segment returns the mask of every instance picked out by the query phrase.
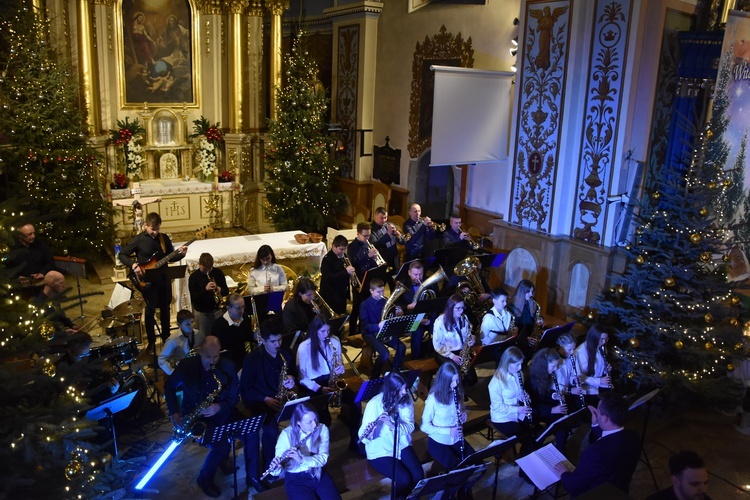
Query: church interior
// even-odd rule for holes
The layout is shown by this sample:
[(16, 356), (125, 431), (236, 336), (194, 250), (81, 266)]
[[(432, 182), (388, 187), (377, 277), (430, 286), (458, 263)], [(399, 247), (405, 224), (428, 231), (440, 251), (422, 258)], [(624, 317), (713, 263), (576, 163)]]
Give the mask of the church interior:
[[(192, 437), (164, 453), (174, 441), (174, 403), (184, 414), (187, 397), (176, 396), (158, 355), (181, 330), (181, 312), (188, 311), (202, 331), (191, 275), (220, 268), (223, 283), (206, 284), (215, 317), (230, 320), (233, 299), (243, 299), (245, 325), (254, 327), (236, 383), (240, 383), (252, 349), (264, 350), (265, 330), (312, 282), (314, 311), (336, 326), (346, 391), (356, 394), (383, 370), (403, 369), (417, 425), (410, 441), (427, 479), (439, 479), (454, 469), (438, 462), (419, 423), (440, 365), (432, 324), (454, 296), (464, 299), (477, 344), (465, 344), (477, 380), (465, 387), (463, 438), (476, 451), (511, 437), (496, 429), (489, 386), (511, 342), (482, 357), (480, 327), (501, 288), (509, 306), (524, 282), (530, 282), (538, 327), (530, 326), (527, 359), (568, 333), (583, 347), (594, 323), (610, 325), (605, 377), (633, 403), (625, 427), (640, 433), (639, 455), (626, 492), (607, 481), (577, 496), (556, 479), (542, 487), (518, 466), (524, 446), (485, 456), (465, 491), (440, 486), (432, 498), (646, 498), (675, 481), (669, 458), (684, 448), (698, 452), (710, 477), (706, 494), (680, 498), (741, 498), (750, 494), (750, 466), (744, 458), (750, 436), (750, 266), (744, 245), (750, 240), (750, 177), (745, 181), (745, 151), (750, 124), (742, 117), (742, 82), (749, 79), (750, 1), (730, 0), (17, 0), (0, 8), (0, 353), (0, 376), (8, 393), (0, 419), (0, 454), (10, 470), (0, 496), (104, 498), (280, 498), (293, 496), (287, 480), (252, 482), (243, 462), (247, 440), (230, 437), (232, 453), (212, 482), (201, 482), (208, 450)], [(347, 437), (356, 415), (346, 403), (330, 409), (330, 451), (326, 468), (341, 498), (386, 499), (396, 488)], [(366, 333), (363, 305), (380, 282), (386, 309), (396, 303), (404, 278), (419, 293), (429, 281), (435, 304), (401, 335), (407, 353), (399, 367), (398, 346), (377, 354)], [(72, 336), (89, 333), (86, 358), (109, 367), (75, 390), (55, 368)], [(344, 239), (345, 295), (340, 309), (327, 297), (325, 264)], [(136, 404), (120, 414), (91, 413), (94, 380)], [(569, 429), (564, 456), (577, 465), (590, 445), (591, 414)], [(41, 243), (54, 266), (25, 273)], [(144, 262), (166, 271), (164, 288), (152, 287)], [(280, 344), (299, 359), (302, 339), (283, 336)], [(265, 247), (282, 273), (277, 289), (271, 283)], [(428, 323), (422, 356), (413, 339), (420, 320)], [(358, 240), (378, 268), (357, 263)], [(146, 260), (139, 242), (148, 236), (154, 250)], [(55, 54), (52, 61), (37, 56), (41, 46)], [(253, 415), (243, 395), (238, 412)], [(426, 273), (414, 281), (411, 262)]]

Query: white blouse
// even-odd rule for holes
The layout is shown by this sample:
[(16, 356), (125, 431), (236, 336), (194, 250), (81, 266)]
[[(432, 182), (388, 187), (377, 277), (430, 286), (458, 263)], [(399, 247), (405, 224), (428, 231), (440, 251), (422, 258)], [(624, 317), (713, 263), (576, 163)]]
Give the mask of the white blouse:
[[(333, 354), (330, 347), (326, 341), (323, 346), (324, 350), (325, 358), (318, 353), (319, 366), (317, 370), (314, 369), (312, 363), (312, 356), (311, 339), (307, 339), (299, 345), (297, 353), (297, 365), (299, 369), (300, 379), (300, 383), (315, 393), (322, 387), (313, 380), (317, 378), (326, 375), (330, 375), (330, 370), (329, 363), (333, 367)], [(336, 351), (336, 356), (341, 364), (341, 345), (340, 340), (333, 335), (330, 339)]]
[[(441, 444), (448, 445), (452, 445), (459, 441), (457, 438), (452, 437), (451, 430), (459, 424), (455, 404), (451, 403), (446, 405), (439, 402), (433, 394), (429, 394), (425, 402), (420, 428), (424, 432), (435, 441)], [(461, 415), (465, 415), (465, 411), (462, 411)]]
[(584, 342), (575, 349), (574, 356), (576, 357), (580, 380), (584, 393), (588, 395), (594, 395), (598, 394), (601, 381), (605, 371), (606, 361), (597, 347), (594, 371), (594, 375), (590, 376), (585, 373), (588, 366), (588, 353), (586, 349), (586, 343)]
[(517, 410), (519, 406), (519, 402), (523, 397), (523, 393), (517, 379), (516, 375), (509, 376), (509, 382), (503, 383), (498, 377), (493, 375), (491, 378), (488, 388), (490, 397), (490, 413), (491, 421), (499, 423), (510, 422), (518, 422), (518, 416)]
[[(301, 448), (302, 462), (299, 463), (289, 460), (287, 468), (277, 468), (272, 471), (272, 475), (280, 475), (282, 471), (294, 473), (306, 472), (314, 468), (322, 468), (327, 462), (329, 454), (329, 430), (325, 425), (321, 425), (320, 434), (320, 441), (317, 453), (309, 454), (309, 446), (313, 438), (308, 439)], [(276, 457), (280, 456), (292, 447), (291, 442), (291, 437), (295, 431), (292, 426), (288, 426), (281, 431), (276, 444), (275, 453)], [(296, 430), (298, 439), (306, 437), (298, 428)]]
[(444, 323), (444, 314), (441, 314), (435, 322), (433, 330), (433, 346), (436, 352), (444, 357), (449, 357), (455, 351), (460, 351), (464, 344), (470, 333), (471, 325), (469, 321), (463, 315), (461, 323), (450, 330), (446, 330)]
[(503, 340), (510, 335), (510, 327), (512, 316), (506, 309), (498, 312), (494, 306), (489, 312), (484, 315), (481, 326), (481, 342), (483, 346)]
[(249, 294), (254, 295), (265, 293), (265, 286), (267, 283), (271, 285), (271, 291), (284, 291), (287, 287), (287, 280), (286, 275), (282, 268), (277, 264), (273, 263), (266, 267), (261, 265), (259, 268), (250, 270), (247, 290)]
[[(366, 405), (358, 435), (365, 444), (366, 453), (369, 460), (384, 457), (393, 457), (394, 429), (383, 423), (378, 424), (368, 438), (363, 438), (364, 433), (370, 423), (375, 421), (384, 413), (383, 394), (379, 393), (370, 400)], [(399, 422), (397, 459), (401, 460), (401, 451), (412, 444), (412, 433), (415, 429), (414, 408), (411, 399), (406, 397), (407, 403), (399, 407)]]

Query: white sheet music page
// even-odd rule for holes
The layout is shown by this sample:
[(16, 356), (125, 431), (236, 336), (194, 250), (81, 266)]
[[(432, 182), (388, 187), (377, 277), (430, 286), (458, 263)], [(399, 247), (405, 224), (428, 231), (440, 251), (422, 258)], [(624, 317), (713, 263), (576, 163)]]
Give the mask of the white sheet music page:
[(570, 471), (574, 470), (574, 466), (556, 449), (552, 443), (549, 444), (524, 457), (516, 459), (516, 462), (538, 488), (543, 490), (560, 480), (560, 476), (554, 470), (555, 463), (564, 462)]
[(112, 295), (108, 304), (108, 309), (113, 309), (117, 306), (121, 304), (130, 300), (132, 294), (132, 290), (126, 287), (119, 283), (116, 283)]

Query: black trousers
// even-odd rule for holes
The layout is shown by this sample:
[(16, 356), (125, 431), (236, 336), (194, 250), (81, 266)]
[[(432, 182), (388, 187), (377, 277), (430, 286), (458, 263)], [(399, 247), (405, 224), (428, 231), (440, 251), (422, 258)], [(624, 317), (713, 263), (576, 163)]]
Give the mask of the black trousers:
[(160, 337), (164, 343), (170, 335), (170, 310), (172, 299), (172, 293), (171, 282), (167, 280), (165, 281), (156, 281), (143, 293), (147, 303), (145, 314), (145, 327), (149, 345), (155, 344), (155, 332), (156, 318), (155, 320), (156, 309), (159, 309)]

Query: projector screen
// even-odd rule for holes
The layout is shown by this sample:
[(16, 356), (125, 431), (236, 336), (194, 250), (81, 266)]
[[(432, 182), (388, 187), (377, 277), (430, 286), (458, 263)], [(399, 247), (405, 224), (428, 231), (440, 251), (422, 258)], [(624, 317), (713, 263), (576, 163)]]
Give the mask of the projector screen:
[(438, 166), (496, 162), (507, 159), (513, 73), (442, 66), (430, 66), (435, 73), (432, 136), (431, 166)]

